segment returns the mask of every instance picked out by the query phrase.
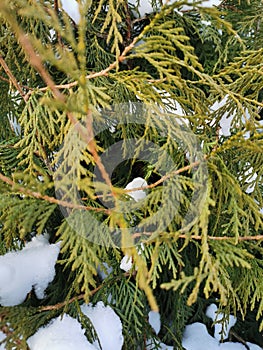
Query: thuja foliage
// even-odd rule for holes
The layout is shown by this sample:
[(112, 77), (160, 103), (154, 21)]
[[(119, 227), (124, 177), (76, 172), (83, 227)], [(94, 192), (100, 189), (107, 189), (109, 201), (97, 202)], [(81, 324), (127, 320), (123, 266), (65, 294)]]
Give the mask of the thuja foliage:
[[(162, 326), (159, 336), (164, 343), (180, 348), (184, 326), (197, 320), (212, 325), (205, 315), (205, 309), (214, 300), (226, 317), (233, 312), (241, 319), (236, 331), (244, 340), (255, 340), (261, 344), (263, 306), (262, 225), (263, 189), (262, 180), (263, 158), (263, 136), (260, 118), (262, 106), (263, 67), (262, 34), (263, 1), (223, 1), (219, 7), (207, 7), (199, 2), (187, 5), (186, 1), (152, 1), (153, 12), (140, 17), (139, 4), (125, 0), (109, 0), (79, 1), (80, 21), (75, 23), (56, 0), (2, 0), (0, 4), (0, 83), (1, 87), (0, 108), (0, 254), (19, 249), (35, 235), (49, 233), (50, 242), (60, 241), (61, 249), (55, 278), (48, 288), (44, 300), (38, 300), (32, 292), (22, 305), (0, 308), (0, 325), (6, 336), (6, 348), (27, 349), (26, 339), (53, 318), (66, 312), (78, 319), (86, 330), (86, 336), (91, 342), (96, 335), (89, 321), (80, 311), (80, 303), (101, 301), (112, 306), (123, 323), (124, 349), (144, 348), (147, 338), (157, 343), (157, 337), (148, 322), (148, 310), (160, 311)], [(123, 188), (137, 176), (147, 179), (146, 199), (136, 203)], [(231, 133), (222, 134), (220, 120), (227, 115), (232, 115)], [(133, 268), (126, 273), (119, 267), (123, 255), (132, 257)], [(106, 263), (113, 271), (102, 281), (97, 272)]]

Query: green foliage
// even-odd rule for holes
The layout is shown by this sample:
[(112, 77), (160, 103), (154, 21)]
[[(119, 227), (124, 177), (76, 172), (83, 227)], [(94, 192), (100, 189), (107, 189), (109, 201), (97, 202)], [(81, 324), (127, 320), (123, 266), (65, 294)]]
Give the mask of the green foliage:
[[(48, 233), (51, 242), (60, 241), (61, 249), (56, 268), (56, 276), (48, 288), (46, 296), (41, 302), (31, 292), (22, 305), (0, 308), (0, 328), (7, 336), (6, 348), (26, 349), (26, 339), (53, 318), (66, 312), (80, 321), (90, 342), (97, 337), (89, 320), (80, 310), (80, 303), (101, 301), (112, 306), (123, 323), (124, 349), (144, 348), (146, 338), (157, 344), (159, 339), (180, 349), (185, 324), (200, 321), (210, 325), (204, 309), (216, 299), (224, 316), (223, 324), (231, 312), (237, 314), (241, 321), (236, 327), (245, 340), (251, 340), (251, 335), (242, 332), (242, 320), (258, 327), (257, 342), (262, 345), (263, 313), (262, 255), (263, 217), (259, 209), (263, 207), (262, 171), (263, 167), (263, 138), (260, 110), (262, 106), (262, 1), (245, 2), (225, 1), (217, 8), (204, 8), (198, 3), (188, 11), (180, 10), (186, 2), (151, 1), (155, 12), (136, 18), (136, 8), (127, 1), (108, 0), (80, 1), (81, 22), (76, 24), (55, 1), (3, 0), (0, 7), (0, 254), (19, 249), (36, 234)], [(148, 180), (147, 197), (138, 203), (123, 188), (138, 175)], [(158, 338), (148, 322), (149, 309), (160, 310), (162, 328)], [(232, 115), (231, 136), (220, 135), (222, 117)], [(131, 256), (134, 268), (125, 273), (119, 268), (123, 255)], [(102, 281), (98, 274), (98, 267), (103, 270), (104, 262), (114, 270)], [(210, 107), (223, 100), (216, 111)], [(14, 128), (17, 122), (20, 128), (19, 132)]]

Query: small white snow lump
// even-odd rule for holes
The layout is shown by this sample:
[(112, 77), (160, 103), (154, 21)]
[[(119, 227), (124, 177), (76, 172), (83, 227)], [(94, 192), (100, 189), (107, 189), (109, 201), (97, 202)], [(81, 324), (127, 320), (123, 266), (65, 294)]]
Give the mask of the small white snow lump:
[(122, 259), (120, 264), (120, 268), (126, 272), (130, 271), (133, 265), (132, 257), (130, 257), (127, 255), (125, 255)]
[(159, 332), (161, 327), (160, 314), (159, 312), (151, 311), (148, 314), (148, 319), (149, 323), (155, 331), (156, 334), (160, 333)]
[[(130, 183), (129, 182), (125, 188), (125, 189), (129, 190), (136, 189), (138, 188), (147, 186), (147, 184), (146, 180), (140, 177), (133, 179)], [(134, 199), (137, 203), (140, 200), (145, 198), (146, 196), (146, 194), (144, 190), (138, 190), (134, 191), (128, 192), (128, 195)]]

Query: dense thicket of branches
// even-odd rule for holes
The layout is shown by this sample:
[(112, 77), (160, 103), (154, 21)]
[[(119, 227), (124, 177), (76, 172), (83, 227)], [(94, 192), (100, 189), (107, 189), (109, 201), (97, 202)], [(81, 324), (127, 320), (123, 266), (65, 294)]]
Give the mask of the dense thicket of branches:
[[(126, 349), (142, 348), (146, 338), (155, 337), (147, 322), (147, 313), (151, 308), (160, 311), (162, 321), (161, 340), (180, 347), (182, 333), (186, 324), (198, 320), (206, 321), (205, 306), (215, 300), (226, 315), (234, 312), (242, 319), (248, 315), (244, 329), (238, 323), (237, 332), (246, 340), (252, 339), (262, 345), (263, 283), (262, 249), (263, 225), (262, 207), (263, 135), (260, 123), (260, 111), (262, 107), (263, 66), (262, 33), (263, 1), (223, 1), (220, 6), (207, 8), (198, 4), (183, 9), (186, 2), (153, 1), (154, 12), (139, 18), (135, 6), (124, 0), (109, 0), (80, 1), (81, 21), (76, 23), (61, 9), (56, 0), (2, 0), (0, 4), (0, 150), (0, 255), (23, 246), (34, 234), (49, 233), (51, 242), (61, 241), (61, 255), (56, 267), (56, 277), (49, 287), (45, 299), (39, 301), (32, 292), (20, 306), (0, 307), (0, 326), (5, 329), (10, 349), (13, 344), (22, 349), (26, 348), (26, 339), (50, 319), (66, 310), (71, 316), (79, 313), (78, 303), (102, 301), (109, 302), (122, 320)], [(132, 179), (139, 176), (148, 181), (147, 197), (142, 203), (129, 200), (129, 193), (122, 190)], [(135, 268), (125, 274), (119, 267), (123, 254), (132, 256)], [(232, 115), (231, 133), (222, 136), (220, 122), (224, 115)], [(114, 271), (102, 282), (96, 269), (106, 262)], [(103, 150), (122, 142), (122, 154), (116, 154), (113, 161)], [(108, 170), (117, 156), (120, 160), (111, 175)], [(129, 154), (131, 139), (137, 139), (134, 154)], [(210, 107), (223, 100), (217, 109)], [(170, 167), (166, 165), (169, 155)], [(174, 213), (175, 203), (179, 204)]]

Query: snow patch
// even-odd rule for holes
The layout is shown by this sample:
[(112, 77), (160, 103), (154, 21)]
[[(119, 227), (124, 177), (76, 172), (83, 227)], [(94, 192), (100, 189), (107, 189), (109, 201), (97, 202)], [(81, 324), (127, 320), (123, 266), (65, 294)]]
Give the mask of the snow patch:
[(30, 291), (34, 288), (37, 297), (40, 299), (44, 297), (44, 292), (48, 285), (53, 279), (55, 275), (55, 268), (54, 268), (59, 252), (59, 244), (49, 244), (48, 239), (43, 236), (38, 236), (33, 238), (31, 242), (27, 243), (25, 247), (20, 251), (10, 252), (0, 257), (0, 304), (4, 306), (12, 306), (17, 305), (23, 302)]
[(0, 332), (0, 350), (5, 350), (4, 344), (1, 344), (2, 341), (6, 338), (5, 334), (1, 331)]
[(79, 4), (78, 3), (76, 0), (61, 0), (61, 3), (62, 7), (64, 10), (72, 19), (76, 24), (79, 24), (80, 20)]
[[(197, 6), (202, 7), (210, 8), (215, 6), (219, 6), (222, 2), (222, 0), (205, 0)], [(194, 9), (196, 1), (191, 1), (189, 1), (187, 5), (183, 5), (180, 9), (182, 11), (190, 11)], [(175, 2), (173, 1), (169, 1), (169, 4)], [(191, 2), (194, 4), (191, 7)]]
[(149, 14), (153, 12), (153, 8), (151, 4), (151, 0), (129, 0), (129, 3), (135, 7), (137, 11), (134, 11), (134, 15), (137, 17), (143, 17), (147, 14)]
[(27, 342), (31, 350), (76, 350), (74, 349), (83, 350), (96, 350), (97, 348), (87, 341), (87, 339), (84, 334), (85, 330), (81, 328), (81, 324), (75, 319), (66, 314), (65, 314), (62, 319), (58, 317), (50, 322), (47, 326), (41, 328), (32, 336), (27, 340)]
[[(129, 0), (129, 3), (135, 7), (137, 11), (134, 11), (134, 15), (137, 17), (143, 17), (154, 12), (154, 8), (152, 6), (152, 1), (150, 0)], [(204, 0), (203, 2), (198, 4), (198, 6), (205, 7), (209, 7), (218, 6), (221, 4), (222, 0)], [(190, 0), (188, 4), (187, 5), (183, 5), (180, 9), (180, 11), (189, 11), (194, 9), (195, 7), (195, 3), (198, 1), (192, 1)], [(168, 0), (168, 5), (171, 5), (177, 1), (178, 0), (170, 0), (169, 2)], [(156, 10), (160, 10), (160, 6), (157, 6)], [(176, 12), (179, 12), (178, 9), (175, 9)], [(193, 3), (193, 5), (190, 4)]]
[[(121, 321), (119, 317), (113, 310), (110, 306), (104, 306), (103, 302), (99, 301), (94, 307), (90, 305), (82, 305), (81, 308), (82, 312), (89, 318), (93, 325), (95, 329), (101, 344), (102, 350), (121, 350), (124, 341), (122, 333), (122, 325)], [(100, 348), (97, 340), (93, 345), (98, 349)], [(79, 349), (76, 346), (75, 349)]]
[(223, 332), (223, 328), (221, 323), (215, 323), (218, 322), (223, 318), (224, 314), (222, 313), (217, 313), (218, 309), (218, 308), (215, 304), (211, 304), (207, 309), (206, 311), (206, 315), (210, 318), (212, 319), (215, 324), (214, 338), (218, 340), (219, 341), (222, 339), (220, 338), (224, 339), (228, 338), (229, 333), (230, 329), (234, 326), (237, 320), (233, 315), (230, 315), (229, 318), (228, 322), (225, 323), (224, 328), (224, 334)]
[(151, 311), (148, 314), (148, 319), (149, 323), (155, 331), (156, 334), (158, 334), (160, 330), (161, 326), (160, 316), (159, 312)]

